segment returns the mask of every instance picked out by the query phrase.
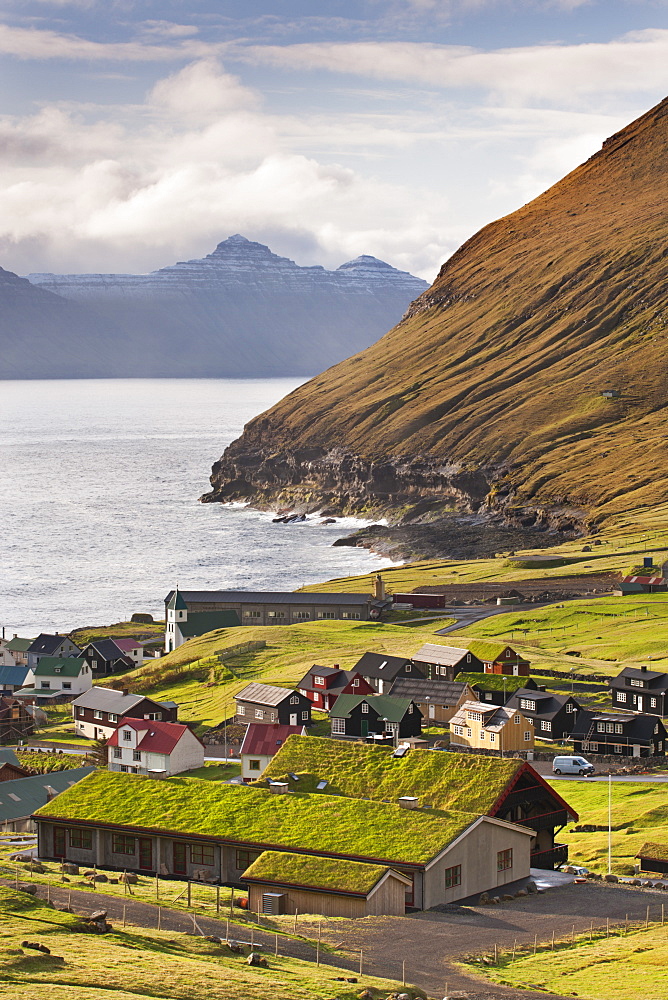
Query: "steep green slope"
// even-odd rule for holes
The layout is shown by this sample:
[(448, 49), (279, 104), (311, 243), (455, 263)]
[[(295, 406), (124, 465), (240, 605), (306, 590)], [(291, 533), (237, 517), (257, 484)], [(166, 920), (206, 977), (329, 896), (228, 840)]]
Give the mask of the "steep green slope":
[(386, 509), (403, 518), (453, 508), (484, 513), (500, 511), (546, 527), (559, 518), (595, 520), (665, 498), (666, 322), (663, 313), (667, 275), (668, 104), (668, 99), (604, 143), (602, 150), (537, 199), (477, 233), (445, 264), (432, 288), (415, 301), (403, 321), (376, 344), (307, 383), (250, 424), (214, 467), (209, 501), (248, 498), (259, 504), (285, 503), (357, 511)]

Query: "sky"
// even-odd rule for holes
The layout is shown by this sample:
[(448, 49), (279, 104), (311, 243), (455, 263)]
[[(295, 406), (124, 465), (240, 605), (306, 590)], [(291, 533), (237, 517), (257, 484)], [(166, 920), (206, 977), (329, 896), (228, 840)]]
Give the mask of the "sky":
[(443, 261), (480, 227), (526, 203), (600, 148), (603, 140), (661, 100), (668, 90), (668, 0), (282, 0), (2, 0), (0, 7), (0, 267), (17, 272), (143, 272), (205, 254), (237, 232), (303, 264), (334, 267), (365, 252), (432, 281)]

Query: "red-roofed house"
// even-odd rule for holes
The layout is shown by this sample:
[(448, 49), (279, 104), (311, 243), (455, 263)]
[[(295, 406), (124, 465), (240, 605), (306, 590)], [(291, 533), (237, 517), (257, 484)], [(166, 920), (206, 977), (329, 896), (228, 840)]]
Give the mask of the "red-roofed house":
[(305, 735), (306, 729), (302, 726), (254, 724), (249, 724), (240, 752), (241, 764), (241, 776), (245, 782), (259, 778), (263, 771), (290, 735)]
[(347, 671), (340, 669), (338, 665), (331, 667), (325, 667), (315, 664), (296, 686), (302, 694), (309, 698), (315, 708), (329, 712), (333, 707), (338, 697), (343, 694), (362, 695), (374, 694), (376, 689), (359, 673), (355, 669)]
[(157, 777), (166, 777), (204, 766), (204, 746), (186, 725), (127, 717), (120, 719), (118, 727), (108, 740), (108, 770), (142, 774)]
[(125, 655), (130, 657), (136, 664), (141, 665), (145, 658), (144, 645), (134, 638), (114, 638), (114, 643)]

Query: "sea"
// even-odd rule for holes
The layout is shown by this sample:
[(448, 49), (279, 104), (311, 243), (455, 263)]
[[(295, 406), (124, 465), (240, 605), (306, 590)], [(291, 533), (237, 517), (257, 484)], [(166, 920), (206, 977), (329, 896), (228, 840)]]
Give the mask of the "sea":
[(331, 547), (336, 539), (369, 522), (343, 517), (326, 526), (316, 514), (299, 524), (273, 524), (273, 512), (260, 512), (243, 505), (200, 504), (197, 499), (209, 489), (210, 468), (247, 422), (297, 387), (303, 380), (279, 379), (160, 379), (0, 381), (0, 500), (3, 526), (0, 532), (1, 620), (6, 635), (28, 636), (126, 620), (136, 611), (163, 617), (165, 596), (176, 584), (183, 589), (293, 590), (306, 584), (370, 572), (391, 564), (389, 560), (355, 547)]

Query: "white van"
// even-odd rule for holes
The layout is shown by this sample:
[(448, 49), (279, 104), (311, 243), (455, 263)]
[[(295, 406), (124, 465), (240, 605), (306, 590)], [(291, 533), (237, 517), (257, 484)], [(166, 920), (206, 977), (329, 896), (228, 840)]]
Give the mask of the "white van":
[(553, 760), (552, 765), (554, 774), (577, 774), (585, 776), (589, 776), (595, 772), (595, 767), (582, 756), (556, 756)]

